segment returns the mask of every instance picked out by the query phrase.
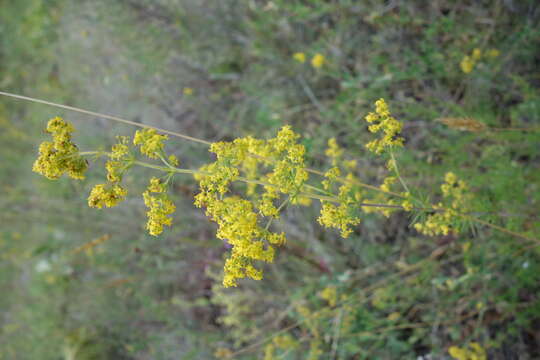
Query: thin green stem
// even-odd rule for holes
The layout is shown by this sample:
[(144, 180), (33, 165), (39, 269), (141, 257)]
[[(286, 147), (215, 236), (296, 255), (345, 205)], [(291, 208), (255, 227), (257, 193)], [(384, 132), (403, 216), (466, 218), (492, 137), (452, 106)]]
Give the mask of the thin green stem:
[(320, 192), (327, 195), (333, 195), (332, 193), (314, 186), (308, 184), (304, 184), (305, 187), (309, 189), (311, 189), (315, 191)]
[(207, 145), (211, 145), (211, 142), (200, 139), (179, 133), (136, 122), (128, 120), (118, 117), (96, 112), (90, 111), (75, 107), (60, 104), (43, 100), (25, 96), (6, 92), (0, 91), (0, 95), (6, 96), (22, 100), (43, 104), (81, 113), (114, 121), (126, 124), (143, 128), (149, 128), (154, 129), (160, 132), (195, 142)]
[(96, 151), (86, 151), (84, 152), (80, 152), (77, 154), (83, 156), (92, 155), (98, 155), (107, 154), (106, 152)]
[(392, 150), (390, 150), (390, 154), (392, 161), (393, 168), (397, 177), (404, 188), (406, 192), (410, 194), (410, 191), (408, 187), (402, 178), (399, 172), (397, 161)]
[[(279, 206), (277, 209), (277, 210), (278, 215), (280, 211), (289, 203), (290, 197), (289, 195)], [(274, 219), (274, 217), (271, 217), (265, 227), (265, 230), (268, 230)]]

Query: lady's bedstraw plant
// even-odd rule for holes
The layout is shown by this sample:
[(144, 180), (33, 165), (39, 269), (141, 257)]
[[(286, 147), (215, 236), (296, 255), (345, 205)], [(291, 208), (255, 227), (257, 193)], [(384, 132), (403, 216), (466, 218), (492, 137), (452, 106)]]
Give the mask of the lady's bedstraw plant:
[[(224, 266), (223, 286), (237, 286), (237, 280), (248, 277), (257, 280), (264, 278), (262, 270), (256, 267), (257, 262), (273, 262), (276, 247), (286, 243), (285, 233), (272, 231), (272, 222), (279, 220), (281, 211), (288, 205), (310, 205), (312, 198), (320, 201), (321, 209), (318, 221), (324, 227), (338, 229), (344, 238), (349, 236), (360, 222), (362, 213), (378, 212), (386, 216), (397, 210), (413, 211), (413, 204), (426, 205), (413, 198), (399, 172), (393, 150), (403, 146), (404, 139), (400, 135), (402, 124), (392, 116), (385, 101), (381, 99), (375, 103), (375, 111), (366, 116), (370, 131), (381, 136), (366, 145), (368, 150), (380, 156), (388, 157), (387, 167), (390, 172), (379, 187), (362, 184), (356, 174), (356, 161), (345, 157), (335, 138), (330, 139), (325, 153), (331, 161), (332, 167), (326, 171), (320, 185), (308, 184), (309, 172), (305, 163), (306, 148), (298, 142), (299, 136), (288, 126), (283, 126), (274, 138), (267, 140), (257, 139), (250, 136), (229, 142), (211, 143), (209, 151), (215, 154), (216, 160), (196, 170), (178, 168), (179, 160), (173, 155), (166, 155), (164, 141), (169, 138), (150, 128), (136, 131), (132, 140), (121, 135), (109, 152), (80, 152), (70, 139), (74, 127), (58, 117), (49, 121), (47, 128), (54, 141), (42, 143), (33, 170), (51, 179), (58, 179), (64, 172), (76, 179), (83, 179), (87, 166), (84, 156), (106, 156), (107, 182), (93, 186), (88, 199), (88, 206), (99, 208), (117, 206), (128, 194), (122, 183), (123, 176), (135, 165), (150, 168), (161, 172), (163, 177), (152, 177), (143, 196), (144, 204), (148, 207), (146, 229), (153, 236), (161, 235), (165, 226), (171, 226), (175, 207), (167, 192), (170, 181), (177, 174), (190, 174), (198, 180), (200, 190), (193, 201), (196, 206), (205, 209), (207, 216), (218, 225), (216, 237), (233, 246)], [(452, 173), (448, 173), (441, 188), (444, 201), (427, 209), (433, 212), (423, 221), (414, 225), (417, 230), (427, 235), (447, 234), (456, 230), (452, 226), (459, 214), (467, 208), (468, 199), (466, 185)], [(391, 188), (399, 181), (405, 191), (397, 192)], [(138, 158), (138, 152), (145, 157), (145, 161)]]

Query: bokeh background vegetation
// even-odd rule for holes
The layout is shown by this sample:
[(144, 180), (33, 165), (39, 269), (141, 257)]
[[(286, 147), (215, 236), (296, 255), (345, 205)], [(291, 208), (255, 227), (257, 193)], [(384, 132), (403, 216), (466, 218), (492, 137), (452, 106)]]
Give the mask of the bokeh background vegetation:
[[(2, 97), (0, 101), (0, 310), (0, 359), (210, 359), (220, 356), (247, 359), (301, 359), (450, 359), (449, 347), (468, 349), (471, 342), (480, 344), (490, 359), (540, 359), (540, 254), (537, 243), (475, 225), (458, 236), (424, 237), (411, 228), (408, 213), (396, 213), (389, 218), (368, 215), (347, 240), (317, 224), (318, 205), (287, 209), (279, 226), (288, 234), (288, 244), (280, 250), (275, 263), (266, 266), (264, 281), (243, 281), (239, 288), (222, 289), (220, 274), (226, 247), (214, 237), (215, 227), (192, 203), (197, 183), (188, 177), (175, 181), (174, 196), (177, 209), (173, 228), (156, 239), (144, 233), (145, 209), (140, 193), (151, 172), (139, 169), (125, 179), (132, 195), (117, 208), (99, 211), (85, 206), (89, 189), (104, 178), (103, 166), (93, 165), (85, 182), (62, 180), (51, 182), (31, 172), (46, 121), (59, 114), (76, 125), (75, 141), (82, 150), (105, 149), (117, 135), (131, 135), (135, 128), (54, 108)], [(473, 1), (234, 0), (218, 1), (194, 0), (0, 0), (0, 89), (111, 114), (212, 141), (231, 140), (244, 134), (270, 138), (282, 124), (291, 124), (309, 150), (310, 166), (325, 170), (330, 163), (323, 153), (328, 139), (335, 136), (349, 158), (358, 160), (358, 176), (375, 185), (385, 175), (381, 160), (366, 152), (364, 146), (371, 138), (363, 119), (375, 100), (384, 96), (396, 118), (404, 122), (406, 149), (397, 156), (403, 177), (425, 197), (434, 197), (446, 171), (453, 171), (470, 185), (483, 220), (540, 239), (540, 4), (535, 0)], [(205, 147), (176, 139), (167, 146), (188, 167), (195, 168), (211, 159)], [(480, 131), (462, 131), (439, 120), (463, 117), (483, 125)], [(462, 60), (478, 49), (484, 54), (465, 73)], [(318, 70), (308, 61), (319, 52), (327, 62)], [(307, 55), (305, 64), (292, 59), (297, 51)]]

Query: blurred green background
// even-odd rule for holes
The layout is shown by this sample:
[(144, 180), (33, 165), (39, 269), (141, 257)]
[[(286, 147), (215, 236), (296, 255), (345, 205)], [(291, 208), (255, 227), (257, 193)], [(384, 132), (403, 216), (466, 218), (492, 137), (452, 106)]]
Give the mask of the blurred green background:
[[(156, 239), (144, 233), (145, 208), (140, 194), (151, 172), (137, 168), (124, 180), (131, 194), (120, 206), (102, 211), (86, 207), (89, 188), (105, 179), (103, 164), (93, 163), (85, 181), (49, 181), (30, 171), (48, 119), (59, 114), (76, 125), (75, 140), (81, 150), (106, 149), (117, 135), (132, 135), (135, 128), (46, 106), (0, 96), (0, 359), (211, 359), (216, 358), (265, 359), (451, 359), (450, 346), (471, 350), (470, 343), (480, 343), (488, 359), (540, 359), (540, 254), (537, 244), (478, 226), (456, 236), (428, 238), (415, 232), (406, 213), (397, 213), (388, 218), (368, 215), (348, 240), (316, 224), (319, 205), (287, 209), (279, 226), (288, 234), (288, 244), (280, 250), (275, 263), (265, 266), (265, 280), (242, 282), (240, 288), (222, 289), (220, 275), (226, 248), (215, 237), (215, 227), (192, 202), (198, 186), (191, 177), (176, 181), (173, 193), (177, 209), (173, 227)], [(309, 166), (324, 170), (331, 166), (323, 153), (328, 139), (335, 136), (349, 158), (358, 160), (358, 177), (375, 186), (384, 176), (383, 162), (363, 149), (371, 138), (363, 118), (377, 98), (385, 97), (395, 117), (404, 122), (406, 149), (398, 154), (402, 175), (427, 197), (435, 193), (446, 171), (453, 171), (470, 184), (485, 221), (540, 239), (540, 4), (533, 0), (476, 1), (216, 0), (0, 0), (0, 90), (106, 113), (212, 141), (230, 140), (243, 135), (269, 138), (284, 124), (291, 124), (309, 151)], [(178, 156), (185, 167), (196, 168), (212, 159), (205, 146), (172, 138), (167, 149)], [(480, 132), (461, 131), (440, 119), (471, 119), (485, 127)], [(309, 63), (316, 53), (325, 56), (323, 67), (315, 68)], [(306, 54), (305, 64), (292, 58), (297, 51)], [(98, 238), (99, 245), (83, 247)]]

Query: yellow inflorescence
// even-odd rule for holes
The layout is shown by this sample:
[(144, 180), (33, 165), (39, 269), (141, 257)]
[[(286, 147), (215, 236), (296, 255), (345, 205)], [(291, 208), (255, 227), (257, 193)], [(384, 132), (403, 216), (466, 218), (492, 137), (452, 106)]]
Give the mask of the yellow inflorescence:
[(455, 346), (451, 346), (448, 350), (448, 352), (454, 359), (459, 360), (487, 360), (487, 355), (485, 350), (479, 343), (473, 342), (469, 344), (468, 348), (460, 348)]
[(171, 226), (172, 222), (172, 218), (168, 216), (175, 211), (176, 207), (169, 198), (166, 193), (166, 185), (157, 178), (153, 177), (150, 181), (150, 183), (147, 189), (143, 194), (144, 202), (149, 209), (147, 213), (148, 220), (146, 226), (146, 228), (151, 235), (155, 236), (160, 235), (163, 231), (163, 226)]
[(467, 74), (473, 71), (476, 61), (471, 57), (467, 55), (466, 54), (460, 63), (460, 67), (463, 72)]
[(321, 291), (319, 295), (321, 298), (327, 301), (330, 307), (332, 307), (336, 306), (338, 298), (337, 295), (337, 288), (334, 286), (328, 286)]
[[(225, 263), (223, 284), (227, 287), (237, 285), (236, 280), (247, 277), (258, 280), (262, 279), (262, 271), (253, 267), (253, 261), (272, 262), (275, 250), (273, 246), (285, 243), (285, 235), (273, 233), (259, 225), (259, 216), (279, 218), (279, 211), (274, 202), (284, 194), (294, 199), (309, 176), (304, 169), (305, 148), (296, 142), (298, 137), (289, 126), (284, 126), (273, 139), (266, 141), (249, 137), (236, 139), (232, 142), (219, 142), (211, 145), (210, 151), (216, 154), (218, 160), (203, 167), (197, 176), (201, 192), (195, 198), (195, 206), (206, 207), (206, 212), (218, 225), (217, 237), (233, 246), (231, 254)], [(239, 178), (242, 172), (251, 180), (263, 184), (264, 190), (258, 201), (252, 202), (236, 196), (225, 197), (231, 183)], [(248, 195), (254, 194), (254, 186), (248, 187)], [(266, 173), (258, 174), (264, 168), (270, 168)]]
[(465, 182), (458, 180), (457, 176), (452, 172), (448, 172), (445, 176), (445, 183), (441, 185), (441, 190), (443, 197), (449, 205), (444, 208), (442, 203), (432, 206), (437, 212), (428, 216), (426, 220), (422, 223), (416, 223), (414, 226), (416, 230), (426, 235), (432, 236), (441, 235), (448, 235), (451, 231), (458, 232), (451, 225), (456, 217), (459, 217), (459, 213), (466, 212), (468, 209), (469, 196)]
[(126, 197), (127, 191), (121, 186), (117, 184), (109, 185), (111, 184), (97, 184), (92, 190), (89, 196), (88, 201), (88, 205), (95, 208), (112, 207), (116, 205)]
[(340, 159), (344, 151), (340, 148), (335, 139), (330, 139), (325, 153), (332, 159), (333, 167), (328, 170), (324, 175), (325, 179), (321, 182), (325, 191), (331, 192), (334, 184), (339, 180), (342, 173), (341, 168), (348, 171), (345, 179), (339, 187), (337, 197), (338, 201), (336, 203), (325, 200), (321, 200), (321, 210), (318, 219), (319, 224), (325, 227), (339, 229), (343, 238), (348, 237), (352, 232), (351, 227), (359, 224), (361, 220), (356, 214), (360, 211), (360, 203), (362, 199), (362, 195), (357, 187), (353, 185), (358, 180), (352, 171), (356, 168), (356, 162), (344, 160)]
[(165, 135), (156, 134), (158, 132), (154, 129), (144, 129), (136, 131), (133, 141), (134, 145), (139, 145), (141, 153), (142, 153), (150, 158), (157, 159), (162, 152), (164, 147), (163, 141), (169, 138)]
[(306, 57), (305, 53), (301, 52), (297, 52), (293, 54), (293, 59), (299, 62), (300, 63), (304, 63), (306, 61)]
[(323, 203), (318, 221), (322, 226), (336, 228), (341, 230), (341, 236), (346, 239), (352, 232), (351, 226), (357, 225), (360, 223), (360, 219), (352, 215), (351, 215), (349, 207), (343, 204), (335, 205), (331, 203), (327, 202)]
[(401, 203), (402, 209), (409, 212), (413, 210), (414, 206), (411, 200), (411, 194), (408, 192), (401, 194), (406, 197), (405, 198)]
[(117, 160), (123, 159), (124, 158), (128, 155), (129, 151), (129, 137), (125, 136), (117, 136), (117, 138), (118, 142), (112, 146), (110, 157), (111, 158)]
[(375, 133), (382, 131), (384, 134), (382, 138), (374, 140), (366, 144), (366, 148), (374, 153), (379, 154), (389, 147), (396, 146), (403, 146), (404, 139), (399, 136), (402, 129), (402, 123), (391, 116), (388, 106), (383, 98), (381, 98), (375, 102), (375, 112), (370, 112), (365, 118), (366, 121), (371, 124), (368, 128), (370, 132)]
[(107, 178), (108, 182), (117, 182), (121, 181), (122, 171), (122, 162), (118, 161), (110, 160), (106, 162)]
[(471, 55), (465, 55), (460, 63), (460, 67), (463, 72), (467, 74), (473, 71), (474, 68), (477, 62), (481, 59), (482, 55), (482, 51), (480, 49), (476, 48), (472, 51)]
[(471, 73), (474, 69), (477, 63), (483, 58), (490, 58), (492, 59), (498, 57), (500, 54), (499, 50), (495, 49), (491, 49), (483, 53), (479, 48), (475, 48), (470, 55), (465, 55), (461, 61), (460, 66), (461, 70), (466, 74)]
[(107, 176), (108, 184), (97, 184), (92, 190), (88, 199), (88, 203), (90, 207), (102, 208), (103, 206), (112, 207), (123, 201), (128, 191), (120, 185), (123, 174), (126, 170), (127, 159), (129, 152), (129, 141), (128, 137), (122, 136), (117, 137), (118, 142), (111, 147), (111, 152), (107, 154), (110, 159), (106, 163)]
[(39, 148), (39, 156), (33, 165), (33, 171), (41, 174), (50, 179), (57, 179), (66, 172), (71, 178), (78, 179), (84, 179), (84, 174), (87, 168), (86, 160), (79, 155), (78, 149), (71, 140), (71, 134), (74, 130), (73, 125), (66, 123), (61, 117), (55, 117), (48, 122), (46, 131), (51, 134), (53, 138), (53, 142), (43, 142)]
[(314, 55), (311, 61), (311, 65), (315, 68), (317, 69), (322, 67), (326, 62), (326, 61), (325, 57), (321, 54), (318, 53)]

